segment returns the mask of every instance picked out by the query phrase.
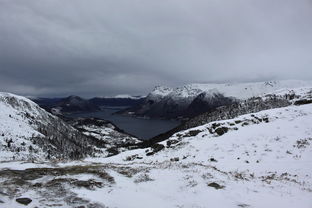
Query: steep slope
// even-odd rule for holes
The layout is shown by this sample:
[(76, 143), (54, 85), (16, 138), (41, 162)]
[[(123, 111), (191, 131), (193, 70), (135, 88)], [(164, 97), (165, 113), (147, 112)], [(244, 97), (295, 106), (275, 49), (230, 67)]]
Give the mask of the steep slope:
[[(230, 104), (238, 100), (242, 100), (258, 96), (264, 93), (267, 93), (282, 89), (289, 89), (299, 87), (312, 86), (312, 81), (286, 80), (284, 81), (258, 82), (252, 83), (222, 84), (192, 84), (183, 86), (175, 89), (163, 87), (157, 87), (148, 95), (143, 103), (139, 105), (121, 112), (120, 113), (140, 116), (170, 118), (189, 118), (217, 107)], [(207, 98), (213, 98), (213, 101), (207, 102)]]
[[(47, 159), (75, 159), (90, 156), (106, 156), (107, 143), (107, 139), (85, 135), (73, 127), (57, 117), (47, 112), (38, 106), (38, 105), (26, 98), (8, 93), (0, 93), (0, 107), (1, 111), (0, 116), (0, 161), (11, 160)], [(107, 125), (98, 129), (106, 129)], [(116, 139), (113, 135), (108, 139)]]

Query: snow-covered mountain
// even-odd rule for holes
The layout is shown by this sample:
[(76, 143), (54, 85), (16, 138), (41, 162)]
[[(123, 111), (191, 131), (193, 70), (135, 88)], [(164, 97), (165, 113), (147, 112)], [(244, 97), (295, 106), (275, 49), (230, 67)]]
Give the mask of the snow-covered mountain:
[[(283, 107), (283, 102), (279, 108), (249, 112), (251, 103), (241, 107), (239, 116), (229, 111), (223, 113), (231, 118), (208, 118), (204, 124), (178, 132), (166, 140), (147, 148), (130, 150), (108, 158), (87, 158), (82, 161), (54, 164), (19, 164), (18, 171), (15, 163), (0, 163), (0, 198), (4, 203), (5, 207), (19, 207), (15, 199), (26, 198), (31, 199), (31, 206), (49, 207), (52, 203), (55, 207), (75, 207), (79, 206), (90, 207), (148, 207), (155, 208), (162, 207), (166, 208), (177, 207), (199, 207), (203, 208), (214, 207), (226, 208), (235, 207), (274, 208), (278, 207), (289, 208), (295, 207), (310, 208), (312, 204), (312, 169), (311, 165), (312, 151), (312, 92), (310, 87), (291, 90), (279, 90), (279, 96), (285, 97), (290, 106)], [(262, 101), (267, 99), (269, 104), (273, 104), (274, 94), (265, 94)], [(253, 109), (257, 110), (260, 105), (256, 105)]]
[(238, 99), (245, 99), (263, 94), (272, 92), (283, 89), (291, 89), (301, 87), (311, 87), (312, 81), (292, 80), (283, 80), (279, 81), (256, 82), (246, 83), (235, 83), (229, 84), (231, 83), (221, 84), (191, 84), (180, 87), (174, 89), (165, 87), (156, 87), (148, 96), (160, 96), (164, 97), (169, 96), (175, 99), (194, 97), (198, 96), (200, 93), (205, 92), (208, 94), (213, 94), (220, 93), (227, 97), (234, 97)]
[[(126, 114), (142, 116), (171, 118), (188, 117), (192, 117), (216, 107), (229, 104), (237, 100), (242, 100), (258, 96), (265, 93), (269, 93), (278, 90), (312, 86), (312, 81), (290, 80), (285, 80), (283, 81), (257, 82), (251, 83), (221, 84), (191, 84), (180, 87), (174, 89), (166, 87), (157, 87), (151, 92), (147, 96), (142, 104), (132, 107), (120, 113)], [(198, 112), (198, 105), (200, 109)]]
[[(108, 148), (111, 148), (111, 145), (107, 146), (108, 143), (112, 144), (106, 140), (116, 139), (116, 137), (120, 140), (120, 133), (115, 137), (114, 134), (118, 134), (109, 126), (98, 126), (96, 130), (109, 130), (111, 133), (109, 138), (93, 137), (79, 131), (59, 118), (49, 113), (27, 98), (8, 93), (0, 93), (0, 161), (11, 160), (46, 159), (51, 159), (55, 158), (66, 159), (70, 158), (73, 159), (89, 156), (105, 156)], [(133, 137), (127, 136), (127, 138), (133, 138), (134, 142), (137, 140)]]
[(258, 112), (264, 110), (284, 107), (292, 105), (298, 105), (303, 104), (312, 103), (312, 87), (300, 87), (302, 88), (286, 89), (278, 90), (270, 93), (266, 93), (256, 97), (252, 97), (248, 99), (244, 100), (238, 100), (230, 104), (223, 106), (218, 107), (194, 117), (182, 123), (178, 126), (153, 138), (145, 142), (144, 146), (150, 146), (151, 144), (165, 140), (172, 136), (175, 133), (179, 131), (185, 130), (208, 123), (212, 121), (222, 120), (229, 119), (245, 114)]

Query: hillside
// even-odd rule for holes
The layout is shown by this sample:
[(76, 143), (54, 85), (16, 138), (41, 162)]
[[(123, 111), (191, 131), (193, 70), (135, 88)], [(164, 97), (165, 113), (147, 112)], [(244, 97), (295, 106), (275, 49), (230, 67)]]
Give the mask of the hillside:
[[(12, 160), (33, 160), (56, 159), (76, 159), (88, 156), (107, 156), (106, 150), (113, 147), (110, 145), (115, 143), (110, 140), (115, 140), (122, 141), (123, 138), (127, 138), (136, 143), (138, 140), (128, 135), (117, 132), (112, 125), (107, 124), (104, 126), (93, 124), (94, 131), (108, 131), (105, 137), (101, 137), (102, 134), (95, 136), (90, 135), (84, 132), (78, 130), (57, 117), (49, 113), (27, 98), (8, 93), (0, 93), (0, 158), (1, 161)], [(114, 146), (118, 149), (120, 146)]]

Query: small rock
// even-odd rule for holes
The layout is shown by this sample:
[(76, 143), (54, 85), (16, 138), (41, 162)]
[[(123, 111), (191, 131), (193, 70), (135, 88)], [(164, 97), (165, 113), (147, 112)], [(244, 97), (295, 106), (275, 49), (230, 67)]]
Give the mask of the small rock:
[(220, 185), (217, 183), (214, 182), (210, 183), (207, 185), (216, 189), (222, 189), (225, 187)]
[(26, 205), (30, 204), (32, 201), (31, 199), (27, 198), (17, 198), (16, 201), (17, 202), (21, 204)]
[(215, 133), (216, 133), (220, 136), (221, 136), (226, 133), (228, 132), (229, 128), (225, 127), (220, 127), (216, 129), (215, 128)]
[(175, 162), (179, 161), (179, 157), (174, 157), (176, 158), (171, 158), (170, 161)]

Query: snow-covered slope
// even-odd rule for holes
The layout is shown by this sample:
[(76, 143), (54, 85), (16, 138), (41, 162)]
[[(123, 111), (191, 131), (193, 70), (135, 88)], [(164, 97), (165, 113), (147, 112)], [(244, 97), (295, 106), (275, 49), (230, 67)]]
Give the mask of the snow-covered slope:
[[(93, 137), (84, 134), (57, 117), (45, 111), (29, 99), (9, 93), (0, 93), (0, 161), (13, 160), (46, 159), (61, 158), (59, 159), (68, 158), (75, 159), (87, 156), (104, 156), (107, 149), (113, 147), (106, 144), (110, 143), (106, 140), (113, 140), (117, 138), (119, 145), (123, 141), (114, 129), (109, 129), (110, 126), (98, 127), (98, 131), (104, 129), (111, 132), (109, 138), (104, 138)], [(133, 137), (127, 136), (132, 139), (135, 141)]]
[[(293, 106), (263, 111), (258, 113), (242, 115), (233, 119), (213, 122), (191, 129), (177, 133), (168, 140), (148, 149), (129, 151), (114, 157), (101, 160), (101, 162), (111, 162), (124, 164), (132, 167), (149, 169), (147, 171), (128, 179), (112, 172), (117, 184), (113, 189), (105, 188), (97, 191), (107, 197), (101, 199), (95, 194), (81, 190), (77, 191), (80, 195), (113, 207), (143, 207), (143, 201), (134, 199), (144, 198), (148, 199), (150, 207), (270, 207), (296, 207), (307, 208), (312, 206), (312, 125), (312, 104)], [(127, 195), (121, 202), (113, 199)], [(140, 179), (144, 182), (136, 183), (135, 181)]]
[[(42, 115), (45, 115), (41, 109), (35, 104), (23, 97), (7, 93), (0, 93), (0, 156), (1, 160), (5, 160), (17, 158), (23, 158), (28, 156), (31, 153), (28, 151), (33, 145), (29, 138), (36, 137), (43, 137), (45, 136), (35, 129), (36, 124), (31, 123), (30, 119), (33, 120)], [(36, 153), (38, 157), (44, 155), (43, 151), (39, 147), (34, 147), (34, 152), (37, 151)]]
[[(312, 87), (312, 81), (288, 80), (282, 81), (259, 82), (249, 83), (223, 84), (189, 84), (175, 89), (164, 87), (157, 87), (146, 97), (145, 102), (128, 110), (132, 114), (141, 116), (158, 117), (170, 118), (187, 117), (197, 116), (200, 113), (210, 110), (212, 106), (206, 101), (214, 97), (213, 103), (220, 103), (216, 107), (229, 104), (228, 100), (224, 100), (224, 98), (231, 99), (234, 101), (239, 100), (244, 100), (252, 97), (259, 96), (265, 93), (270, 93), (279, 90), (296, 88), (301, 87)], [(195, 99), (201, 103), (202, 103), (201, 107), (203, 110), (198, 112), (198, 114), (194, 114), (197, 109), (188, 109), (193, 106), (191, 105)], [(222, 98), (219, 100), (215, 98)]]
[[(213, 121), (197, 127), (176, 133), (167, 140), (144, 149), (138, 149), (126, 151), (118, 155), (107, 158), (88, 158), (84, 160), (69, 163), (47, 164), (23, 164), (16, 171), (16, 163), (0, 163), (0, 200), (4, 202), (4, 207), (22, 207), (14, 199), (21, 197), (27, 197), (32, 199), (30, 206), (51, 207), (77, 207), (81, 206), (102, 208), (107, 207), (134, 208), (147, 207), (156, 208), (161, 207), (165, 208), (180, 207), (206, 208), (211, 207), (229, 208), (233, 207), (274, 208), (280, 207), (287, 208), (299, 207), (304, 208), (310, 208), (312, 204), (312, 125), (312, 104), (304, 104), (266, 110), (254, 113), (237, 116), (231, 119)], [(309, 94), (303, 93), (303, 97), (309, 98)], [(281, 91), (282, 96), (290, 95)]]

